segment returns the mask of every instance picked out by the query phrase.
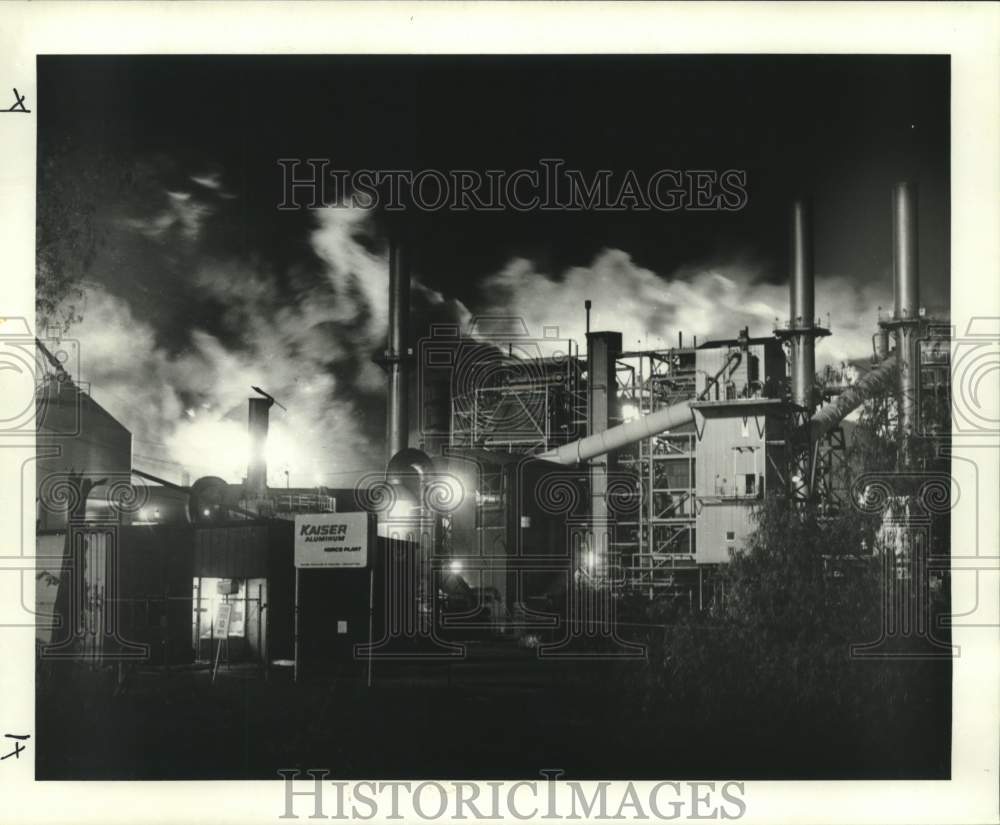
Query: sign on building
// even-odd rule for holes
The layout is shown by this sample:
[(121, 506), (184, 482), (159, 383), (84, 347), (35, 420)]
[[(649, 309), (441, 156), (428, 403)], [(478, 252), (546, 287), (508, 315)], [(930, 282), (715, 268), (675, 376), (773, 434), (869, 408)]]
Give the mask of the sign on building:
[(362, 568), (367, 565), (370, 530), (369, 513), (330, 513), (296, 514), (295, 521), (294, 563), (297, 568)]

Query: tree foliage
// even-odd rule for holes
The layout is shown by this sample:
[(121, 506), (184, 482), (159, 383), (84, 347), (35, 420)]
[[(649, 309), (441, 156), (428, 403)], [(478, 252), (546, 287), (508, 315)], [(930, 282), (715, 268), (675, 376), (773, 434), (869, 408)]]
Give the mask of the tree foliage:
[(113, 224), (112, 216), (123, 200), (133, 194), (137, 173), (137, 166), (103, 153), (95, 153), (64, 142), (39, 148), (38, 179), (36, 205), (36, 321), (39, 329), (48, 329), (51, 335), (63, 333), (80, 320), (80, 306), (84, 293), (84, 283), (108, 242)]

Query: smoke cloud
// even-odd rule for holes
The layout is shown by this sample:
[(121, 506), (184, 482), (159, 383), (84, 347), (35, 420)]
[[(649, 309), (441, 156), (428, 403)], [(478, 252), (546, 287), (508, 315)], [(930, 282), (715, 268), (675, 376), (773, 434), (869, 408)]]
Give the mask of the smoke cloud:
[[(167, 350), (153, 319), (137, 318), (127, 301), (96, 285), (89, 286), (80, 324), (72, 332), (80, 339), (84, 380), (91, 384), (94, 397), (133, 432), (135, 465), (174, 481), (213, 474), (238, 483), (245, 473), (247, 455), (246, 400), (254, 384), (276, 397), (287, 409), (272, 408), (267, 454), (270, 486), (350, 486), (357, 478), (384, 465), (384, 373), (371, 359), (384, 348), (388, 310), (386, 249), (371, 214), (358, 210), (337, 208), (314, 211), (309, 244), (321, 266), (278, 273), (261, 264), (238, 258), (208, 260), (196, 255), (185, 286), (193, 299), (220, 308), (210, 328), (188, 329), (186, 346)], [(483, 280), (478, 316), (520, 316), (531, 333), (542, 339), (544, 327), (558, 326), (560, 338), (584, 343), (584, 298), (593, 300), (592, 328), (622, 331), (626, 349), (673, 346), (682, 330), (686, 339), (732, 338), (745, 325), (752, 335), (766, 335), (787, 316), (787, 286), (769, 282), (765, 271), (744, 261), (682, 268), (664, 277), (635, 263), (626, 251), (609, 249), (598, 254), (590, 265), (555, 274), (540, 272), (532, 262), (519, 257)], [(817, 307), (829, 313), (834, 335), (818, 344), (818, 367), (867, 357), (876, 305), (889, 303), (888, 279), (859, 288), (846, 278), (829, 276), (817, 278)], [(191, 206), (192, 199), (172, 198), (170, 211), (129, 229), (167, 247), (180, 235), (190, 241), (211, 229), (203, 220), (208, 212)], [(413, 338), (427, 334), (431, 322), (469, 323), (473, 316), (462, 303), (425, 286), (415, 272), (412, 291)], [(217, 177), (194, 181), (212, 193), (222, 187)]]
[[(675, 347), (679, 331), (688, 344), (696, 334), (700, 340), (735, 337), (741, 327), (748, 327), (751, 336), (765, 336), (788, 318), (788, 286), (767, 282), (765, 270), (745, 262), (683, 267), (665, 278), (635, 263), (627, 252), (608, 248), (597, 255), (589, 267), (575, 267), (557, 275), (539, 272), (532, 262), (518, 257), (484, 282), (482, 314), (519, 315), (533, 333), (540, 335), (546, 326), (558, 326), (560, 337), (583, 341), (585, 332), (584, 299), (592, 300), (591, 329), (622, 331), (625, 349)], [(870, 283), (860, 290), (847, 277), (818, 276), (816, 283), (816, 304), (822, 324), (832, 326), (833, 335), (820, 341), (817, 347), (817, 367), (863, 358), (871, 354), (871, 337), (876, 325), (876, 307), (891, 301), (890, 281)]]
[[(214, 330), (190, 329), (188, 347), (176, 354), (161, 347), (153, 324), (135, 317), (128, 303), (94, 284), (87, 289), (82, 320), (73, 332), (81, 340), (84, 380), (90, 382), (94, 398), (133, 432), (135, 465), (175, 481), (186, 471), (193, 477), (215, 474), (235, 483), (244, 477), (247, 459), (246, 402), (252, 384), (263, 388), (288, 409), (272, 408), (267, 453), (271, 486), (351, 486), (357, 477), (380, 467), (384, 459), (381, 438), (385, 378), (371, 357), (384, 347), (387, 313), (387, 257), (377, 252), (378, 239), (370, 216), (358, 210), (329, 209), (316, 212), (310, 243), (322, 266), (321, 276), (285, 273), (283, 280), (267, 268), (232, 259), (203, 265), (194, 272), (188, 286), (194, 300), (209, 300), (223, 309)], [(413, 301), (416, 316), (464, 322), (469, 314), (461, 304), (415, 283)]]

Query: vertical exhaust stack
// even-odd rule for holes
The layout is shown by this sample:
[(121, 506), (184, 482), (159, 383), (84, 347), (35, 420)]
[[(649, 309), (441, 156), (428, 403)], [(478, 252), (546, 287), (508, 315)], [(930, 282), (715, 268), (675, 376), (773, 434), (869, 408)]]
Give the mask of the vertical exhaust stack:
[(896, 321), (917, 320), (919, 316), (919, 288), (917, 234), (917, 192), (916, 185), (909, 182), (901, 182), (896, 184), (893, 190), (893, 261), (894, 283), (894, 313)]
[(894, 186), (892, 195), (893, 213), (893, 266), (894, 314), (891, 324), (895, 329), (895, 338), (899, 375), (899, 421), (900, 435), (903, 442), (903, 460), (906, 461), (906, 442), (914, 433), (916, 425), (916, 359), (915, 346), (920, 323), (917, 225), (917, 189), (915, 183), (901, 182)]
[(267, 491), (267, 467), (265, 453), (269, 424), (269, 409), (275, 401), (269, 397), (250, 397), (248, 401), (248, 428), (250, 447), (246, 484), (246, 498), (251, 499), (265, 498)]
[(589, 405), (588, 435), (603, 432), (612, 426), (611, 422), (619, 417), (616, 376), (616, 363), (622, 351), (622, 334), (618, 332), (592, 332), (587, 334), (588, 387)]
[[(830, 334), (829, 330), (815, 324), (814, 265), (812, 234), (812, 223), (809, 205), (804, 199), (793, 201), (791, 210), (790, 257), (790, 314), (787, 326), (774, 330), (777, 337), (790, 343), (791, 402), (808, 421), (815, 408), (814, 386), (815, 376), (815, 339)], [(808, 429), (802, 429), (795, 443), (795, 472), (791, 474), (792, 496), (799, 501), (807, 501), (811, 498), (812, 459), (813, 449)]]
[(383, 362), (388, 374), (386, 438), (387, 450), (387, 462), (408, 446), (409, 416), (408, 321), (410, 306), (410, 280), (405, 251), (401, 238), (397, 235), (390, 239), (389, 262), (389, 295), (387, 348)]
[[(606, 432), (620, 416), (617, 394), (616, 364), (622, 350), (622, 336), (620, 332), (587, 332), (588, 402), (588, 437), (593, 437)], [(599, 568), (604, 576), (615, 562), (611, 557), (613, 549), (613, 536), (610, 527), (608, 494), (609, 484), (609, 474), (616, 468), (616, 454), (610, 451), (589, 463), (591, 506), (590, 510), (591, 520), (592, 549), (595, 559), (600, 559)]]
[(790, 318), (787, 333), (791, 343), (791, 394), (793, 403), (811, 413), (813, 409), (813, 388), (815, 372), (815, 337), (827, 333), (815, 326), (814, 274), (811, 217), (808, 205), (804, 200), (798, 200), (793, 203), (791, 214), (790, 295)]

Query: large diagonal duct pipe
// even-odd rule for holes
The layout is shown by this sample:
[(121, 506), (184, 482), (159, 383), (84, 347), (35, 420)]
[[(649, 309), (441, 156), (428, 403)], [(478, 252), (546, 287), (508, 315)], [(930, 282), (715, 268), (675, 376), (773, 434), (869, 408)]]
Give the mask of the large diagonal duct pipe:
[(693, 421), (694, 413), (690, 401), (684, 401), (645, 416), (625, 422), (619, 425), (541, 454), (537, 458), (564, 465), (571, 465), (594, 458)]
[(714, 376), (708, 377), (704, 389), (697, 399), (685, 400), (666, 408), (626, 422), (601, 432), (596, 432), (582, 439), (566, 444), (536, 456), (541, 459), (564, 465), (572, 465), (604, 455), (632, 444), (694, 421), (694, 412), (691, 404), (706, 399), (712, 387), (717, 385), (724, 374), (731, 373), (742, 359), (742, 348), (730, 353), (723, 365)]
[(892, 198), (893, 212), (893, 260), (894, 316), (891, 325), (895, 327), (896, 350), (899, 368), (899, 381), (898, 394), (900, 435), (905, 446), (907, 439), (913, 435), (916, 425), (916, 339), (919, 327), (919, 289), (917, 223), (917, 186), (909, 182), (901, 182), (894, 185)]
[(409, 423), (408, 418), (408, 320), (410, 305), (410, 281), (402, 238), (395, 236), (390, 239), (389, 260), (389, 294), (387, 347), (384, 359), (388, 379), (387, 396), (386, 446), (387, 462), (408, 446)]
[(892, 354), (865, 374), (835, 399), (817, 410), (809, 420), (814, 439), (835, 428), (848, 415), (869, 399), (892, 392), (895, 386), (897, 361), (896, 355)]

